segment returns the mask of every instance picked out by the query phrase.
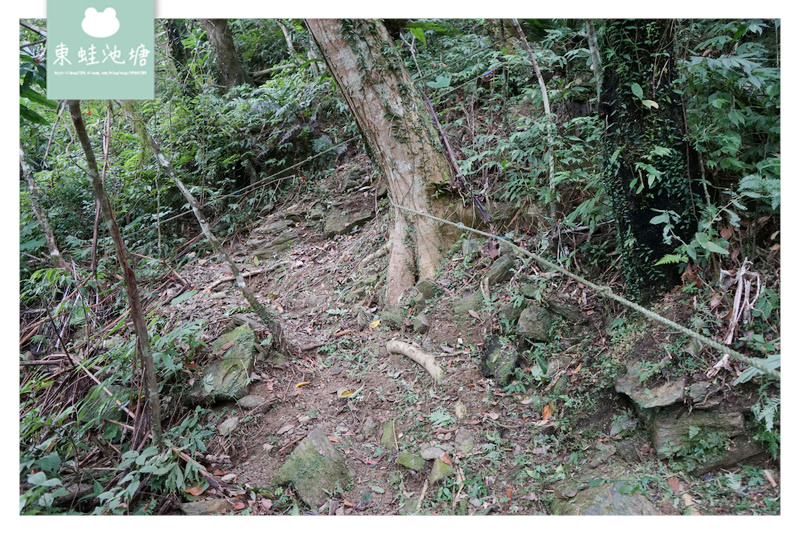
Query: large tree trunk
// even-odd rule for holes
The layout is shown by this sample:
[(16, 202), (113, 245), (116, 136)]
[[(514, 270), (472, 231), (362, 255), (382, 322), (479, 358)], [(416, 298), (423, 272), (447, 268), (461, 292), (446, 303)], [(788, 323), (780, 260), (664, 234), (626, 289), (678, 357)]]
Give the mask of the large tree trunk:
[[(674, 25), (672, 20), (614, 20), (607, 23), (605, 31), (606, 45), (610, 50), (604, 69), (600, 115), (607, 124), (606, 147), (607, 166), (604, 181), (617, 224), (623, 271), (629, 291), (634, 298), (644, 299), (652, 289), (678, 281), (675, 265), (654, 265), (665, 255), (674, 251), (674, 246), (666, 243), (662, 236), (663, 227), (649, 222), (659, 211), (670, 210), (681, 216), (675, 230), (683, 240), (689, 239), (697, 222), (692, 211), (693, 197), (690, 175), (692, 161), (688, 161), (680, 97), (674, 86)], [(656, 148), (669, 148), (669, 153), (660, 153)]]
[(227, 19), (200, 19), (206, 31), (215, 53), (217, 69), (219, 73), (221, 83), (228, 89), (238, 85), (249, 83), (249, 79), (242, 67), (235, 49), (233, 38), (227, 23)]
[[(447, 184), (452, 178), (452, 169), (439, 147), (440, 143), (430, 116), (384, 26), (379, 21), (361, 20), (330, 20), (310, 19), (306, 22), (364, 137), (371, 156), (386, 178), (393, 203), (421, 212), (437, 214), (433, 199), (434, 188)], [(386, 305), (396, 305), (403, 292), (415, 282), (416, 277), (433, 277), (448, 243), (440, 223), (420, 216), (407, 214), (395, 209), (395, 226), (390, 232), (391, 255), (387, 274)]]
[(44, 234), (46, 243), (50, 254), (50, 258), (54, 265), (60, 268), (69, 269), (68, 264), (61, 253), (56, 241), (55, 236), (45, 212), (41, 206), (38, 189), (36, 185), (34, 177), (30, 169), (24, 159), (24, 152), (20, 144), (20, 166), (30, 194), (30, 199), (31, 207), (41, 227)]
[(92, 180), (94, 196), (101, 208), (115, 247), (118, 260), (122, 269), (130, 307), (130, 315), (132, 319), (137, 340), (137, 349), (144, 369), (150, 414), (150, 426), (156, 443), (161, 444), (161, 427), (160, 396), (144, 314), (135, 274), (127, 259), (127, 250), (119, 230), (112, 207), (103, 185), (98, 169), (94, 152), (89, 139), (81, 113), (79, 100), (69, 100), (68, 105), (71, 117), (86, 158), (88, 172)]

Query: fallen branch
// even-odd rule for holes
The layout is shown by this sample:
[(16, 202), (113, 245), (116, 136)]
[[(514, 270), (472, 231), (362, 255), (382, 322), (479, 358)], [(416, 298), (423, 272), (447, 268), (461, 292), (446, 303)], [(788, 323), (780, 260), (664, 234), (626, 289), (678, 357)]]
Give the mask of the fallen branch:
[(409, 344), (400, 341), (392, 340), (387, 343), (387, 351), (390, 353), (396, 353), (404, 355), (408, 357), (423, 367), (433, 378), (436, 383), (442, 382), (443, 376), (443, 370), (435, 362), (434, 356), (423, 351)]
[[(242, 278), (248, 278), (260, 274), (269, 272), (275, 269), (279, 266), (288, 263), (284, 261), (268, 267), (251, 271), (245, 273), (241, 273)], [(228, 282), (236, 281), (236, 276), (227, 276), (216, 281), (204, 289), (207, 292), (211, 292), (213, 289), (222, 284)]]

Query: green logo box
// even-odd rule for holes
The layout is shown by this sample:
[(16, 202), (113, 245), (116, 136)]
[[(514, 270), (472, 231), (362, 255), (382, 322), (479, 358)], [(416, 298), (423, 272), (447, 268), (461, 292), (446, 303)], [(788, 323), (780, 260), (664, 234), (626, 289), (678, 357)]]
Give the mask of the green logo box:
[(154, 0), (47, 0), (47, 97), (52, 100), (71, 99), (110, 99), (137, 100), (154, 98)]

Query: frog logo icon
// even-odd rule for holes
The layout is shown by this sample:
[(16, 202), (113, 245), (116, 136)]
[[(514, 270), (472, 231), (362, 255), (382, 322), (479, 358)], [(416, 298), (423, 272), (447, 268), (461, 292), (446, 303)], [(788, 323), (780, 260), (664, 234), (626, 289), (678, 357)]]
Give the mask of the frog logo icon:
[(84, 18), (80, 26), (86, 34), (92, 37), (99, 38), (107, 38), (117, 33), (120, 27), (120, 23), (117, 18), (115, 9), (109, 7), (100, 13), (94, 8), (88, 8), (84, 13)]

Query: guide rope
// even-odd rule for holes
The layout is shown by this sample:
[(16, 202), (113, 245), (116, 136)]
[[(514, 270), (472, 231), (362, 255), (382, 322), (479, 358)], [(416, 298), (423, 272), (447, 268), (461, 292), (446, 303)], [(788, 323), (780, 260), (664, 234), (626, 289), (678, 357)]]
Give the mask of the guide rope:
[(406, 207), (391, 203), (393, 207), (416, 215), (421, 216), (473, 233), (504, 242), (516, 251), (533, 259), (538, 263), (549, 269), (560, 273), (587, 286), (601, 296), (615, 301), (640, 313), (651, 320), (658, 322), (687, 335), (717, 350), (758, 370), (771, 377), (780, 380), (780, 372), (766, 367), (764, 363), (740, 353), (714, 340), (662, 316), (613, 292), (610, 287), (596, 284), (554, 263), (511, 242), (503, 237), (469, 227), (461, 223), (456, 223)]

